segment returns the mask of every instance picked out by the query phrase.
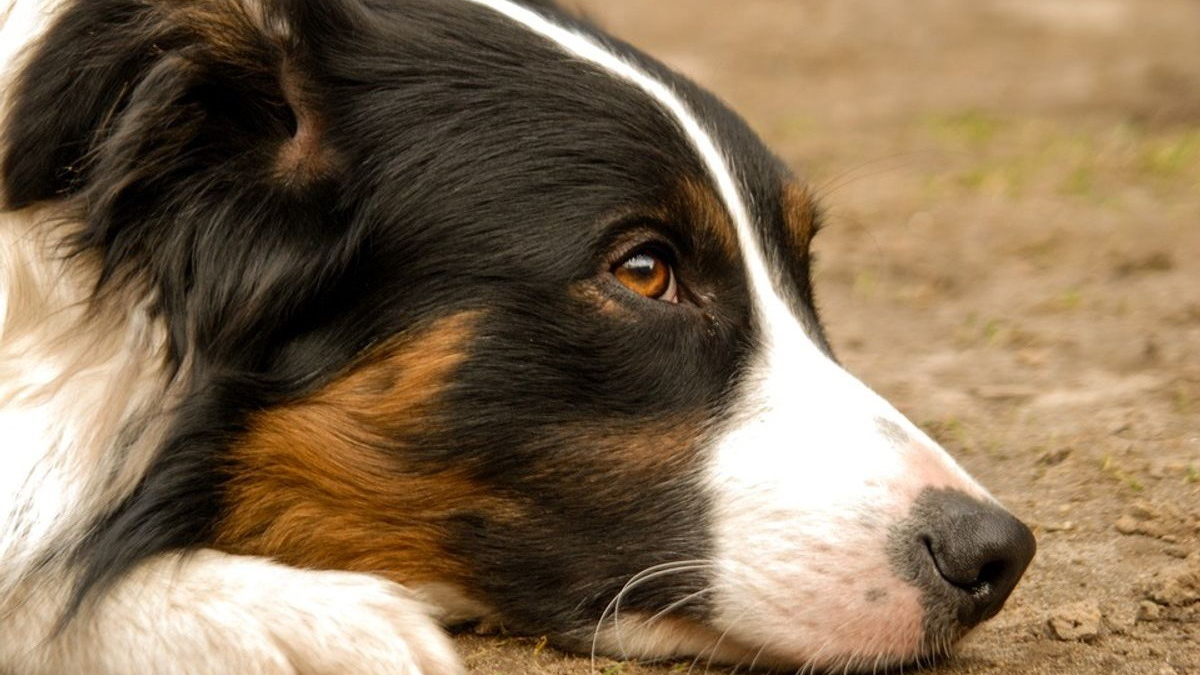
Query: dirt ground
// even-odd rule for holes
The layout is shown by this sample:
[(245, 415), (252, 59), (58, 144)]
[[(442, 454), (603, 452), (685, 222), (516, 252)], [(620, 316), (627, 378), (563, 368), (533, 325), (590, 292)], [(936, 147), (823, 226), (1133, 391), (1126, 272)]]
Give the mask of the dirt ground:
[[(1035, 529), (1040, 553), (1003, 612), (963, 641), (956, 657), (927, 672), (943, 675), (1018, 673), (1065, 675), (1200, 673), (1200, 132), (1200, 2), (1191, 0), (658, 0), (592, 0), (577, 3), (604, 26), (695, 78), (730, 102), (824, 197), (829, 224), (818, 238), (817, 290), (832, 341), (847, 366), (935, 436), (983, 483)], [(562, 655), (531, 639), (461, 636), (458, 643), (473, 674), (578, 674), (594, 672), (588, 659)], [(595, 672), (619, 675), (717, 671), (703, 662), (650, 666), (601, 659)]]

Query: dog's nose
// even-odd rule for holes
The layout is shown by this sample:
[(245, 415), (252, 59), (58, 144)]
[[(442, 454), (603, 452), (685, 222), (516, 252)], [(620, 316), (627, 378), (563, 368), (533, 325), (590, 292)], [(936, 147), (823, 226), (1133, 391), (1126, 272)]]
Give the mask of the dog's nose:
[(1030, 529), (1011, 514), (996, 505), (984, 502), (957, 491), (946, 490), (937, 492), (926, 505), (927, 520), (919, 538), (931, 558), (942, 583), (949, 585), (959, 622), (965, 626), (973, 626), (995, 615), (1001, 608), (1035, 554), (1036, 542)]

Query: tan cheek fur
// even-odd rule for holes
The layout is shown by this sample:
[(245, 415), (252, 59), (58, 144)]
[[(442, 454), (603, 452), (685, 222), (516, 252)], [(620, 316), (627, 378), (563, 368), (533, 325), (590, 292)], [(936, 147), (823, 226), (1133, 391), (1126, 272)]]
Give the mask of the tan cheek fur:
[(247, 436), (232, 449), (233, 477), (226, 495), (227, 511), (218, 528), (217, 547), (235, 553), (265, 555), (296, 566), (378, 573), (403, 583), (465, 581), (465, 569), (444, 552), (447, 520), (457, 513), (487, 509), (494, 498), (462, 472), (448, 468), (432, 471), (406, 466), (402, 451), (405, 440), (436, 434), (441, 414), (437, 398), (464, 359), (474, 316), (463, 313), (440, 320), (419, 334), (378, 349), (351, 372), (305, 400), (255, 416)]

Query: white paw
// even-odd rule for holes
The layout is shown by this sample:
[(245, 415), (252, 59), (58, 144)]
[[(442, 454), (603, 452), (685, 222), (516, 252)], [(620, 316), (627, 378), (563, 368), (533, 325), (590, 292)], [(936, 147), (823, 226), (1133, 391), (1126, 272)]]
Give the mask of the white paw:
[(97, 675), (151, 673), (162, 675), (460, 675), (464, 672), (447, 636), (430, 615), (430, 608), (415, 600), (400, 586), (366, 574), (302, 570), (255, 558), (203, 551), (186, 556), (154, 559), (119, 583), (100, 601), (96, 613), (75, 624), (48, 651), (31, 654), (40, 667), (31, 672), (85, 672)]
[(365, 575), (323, 572), (309, 573), (319, 577), (319, 583), (291, 591), (291, 597), (280, 597), (258, 617), (291, 667), (287, 671), (302, 675), (458, 675), (463, 672), (449, 639), (431, 616), (428, 608), (410, 597), (400, 586)]

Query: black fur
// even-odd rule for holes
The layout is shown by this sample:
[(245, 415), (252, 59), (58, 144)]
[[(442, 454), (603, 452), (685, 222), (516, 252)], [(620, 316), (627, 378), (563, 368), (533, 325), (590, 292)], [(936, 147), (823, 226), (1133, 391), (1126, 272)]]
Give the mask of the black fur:
[[(630, 575), (655, 563), (706, 557), (708, 508), (691, 472), (624, 478), (619, 461), (597, 446), (562, 447), (562, 433), (645, 428), (699, 416), (719, 424), (755, 341), (743, 265), (695, 226), (686, 208), (658, 216), (684, 180), (707, 184), (706, 172), (674, 122), (643, 92), (575, 59), (505, 18), (469, 3), (432, 0), (295, 0), (270, 6), (292, 28), (287, 36), (263, 34), (231, 4), (197, 2), (229, 20), (216, 37), (175, 4), (143, 0), (78, 1), (52, 28), (21, 77), (3, 162), (9, 208), (65, 196), (84, 222), (74, 243), (104, 258), (103, 290), (140, 283), (152, 294), (170, 330), (171, 359), (189, 383), (169, 437), (135, 495), (102, 520), (80, 556), (88, 571), (78, 591), (81, 600), (156, 552), (207, 545), (222, 508), (225, 451), (244, 429), (248, 414), (303, 397), (342, 372), (365, 348), (443, 314), (477, 308), (484, 316), (469, 356), (447, 395), (454, 428), (405, 443), (407, 462), (461, 466), (533, 514), (519, 525), (497, 523), (485, 512), (463, 514), (453, 522), (452, 551), (471, 562), (480, 589), (516, 630), (583, 636)], [(785, 238), (779, 194), (787, 173), (737, 117), (701, 90), (625, 45), (601, 39), (672, 85), (700, 114), (732, 156), (768, 243)], [(636, 297), (606, 278), (614, 241), (643, 229), (671, 253), (694, 302), (673, 306)], [(318, 142), (328, 162), (311, 176), (281, 176), (277, 159), (306, 114), (322, 121)], [(644, 585), (624, 605), (657, 609), (705, 583), (696, 572)], [(814, 326), (806, 260), (792, 261), (795, 302)], [(593, 282), (622, 312), (606, 315), (572, 290)], [(535, 5), (578, 30), (599, 34), (540, 1)], [(702, 600), (678, 610), (702, 615)]]

